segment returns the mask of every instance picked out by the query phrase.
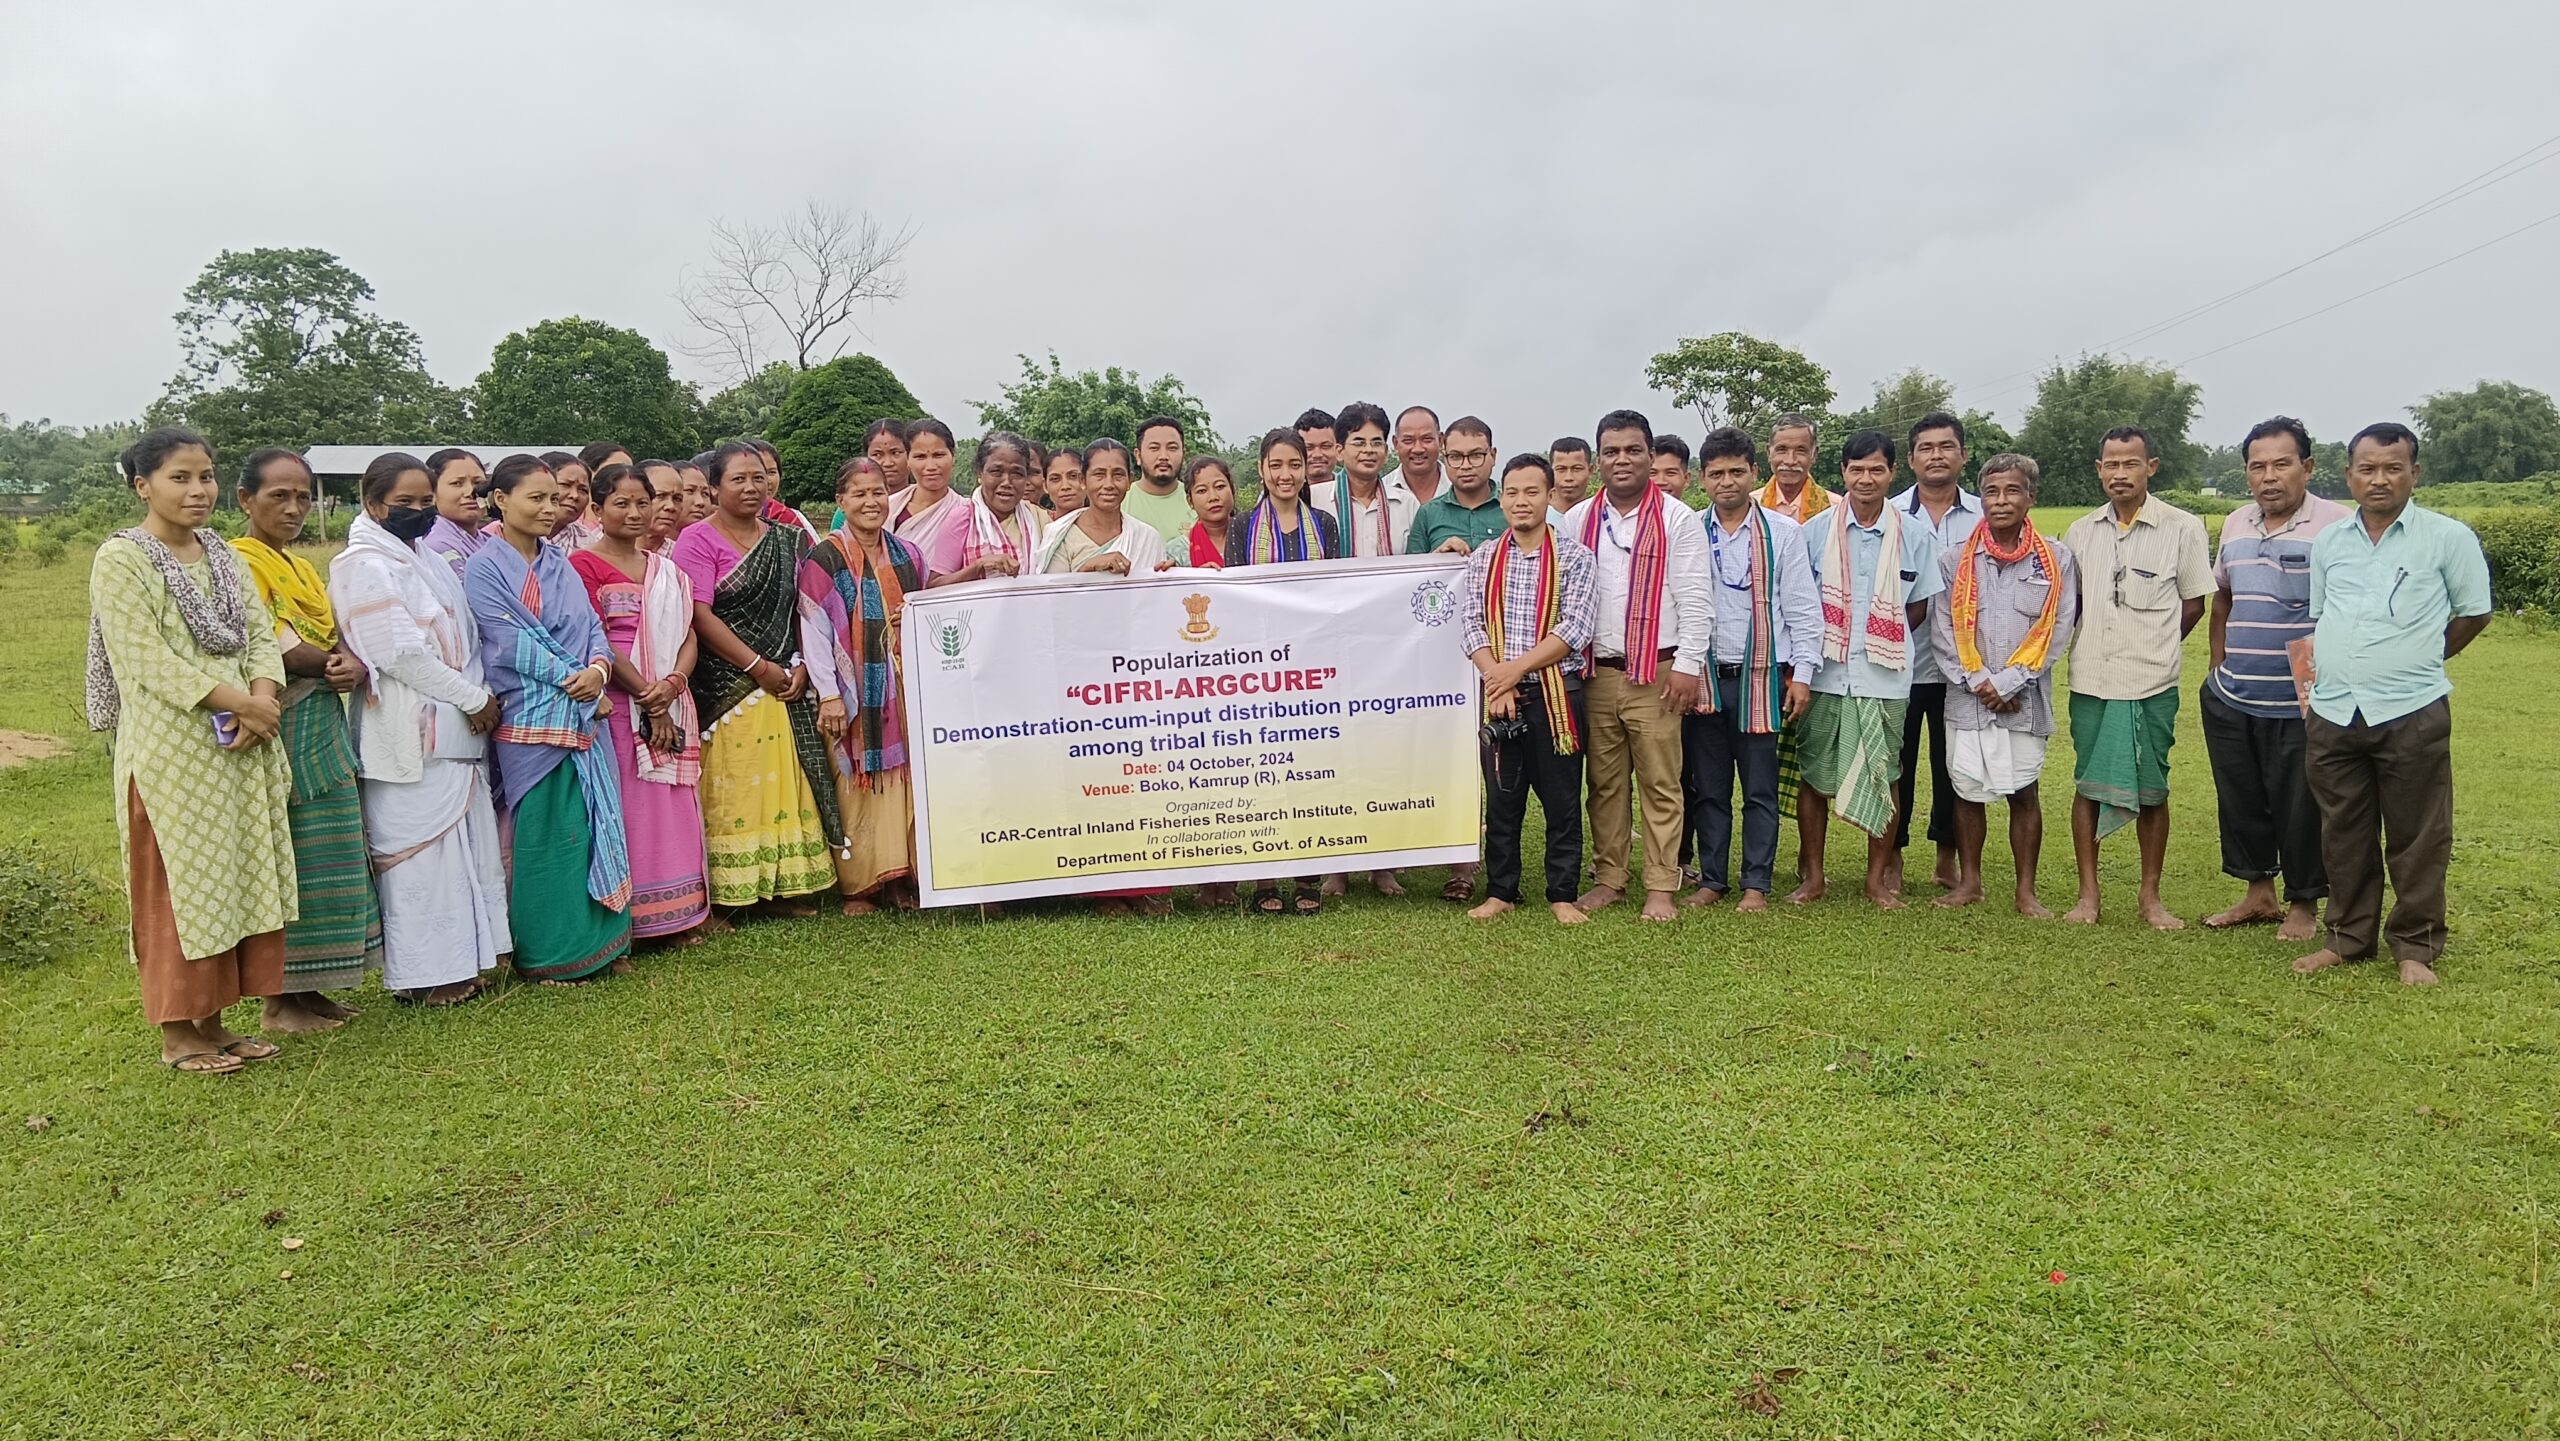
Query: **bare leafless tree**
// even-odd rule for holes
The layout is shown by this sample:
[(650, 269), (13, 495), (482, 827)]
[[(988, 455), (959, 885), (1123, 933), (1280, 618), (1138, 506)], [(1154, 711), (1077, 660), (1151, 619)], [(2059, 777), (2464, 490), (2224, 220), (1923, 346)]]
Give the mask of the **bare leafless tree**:
[(914, 232), (911, 226), (889, 234), (869, 214), (813, 201), (799, 214), (772, 225), (713, 222), (710, 263), (681, 275), (677, 295), (698, 334), (680, 347), (689, 355), (720, 370), (734, 384), (780, 358), (803, 371), (838, 357), (862, 330), (856, 315), (861, 306), (899, 299), (904, 289), (903, 259)]

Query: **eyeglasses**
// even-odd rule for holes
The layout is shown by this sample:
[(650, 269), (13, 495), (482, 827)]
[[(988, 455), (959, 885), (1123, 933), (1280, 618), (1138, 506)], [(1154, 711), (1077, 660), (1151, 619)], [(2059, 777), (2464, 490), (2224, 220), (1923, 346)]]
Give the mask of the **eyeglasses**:
[(1467, 465), (1488, 463), (1492, 457), (1489, 450), (1453, 451), (1444, 452), (1443, 461), (1451, 465)]

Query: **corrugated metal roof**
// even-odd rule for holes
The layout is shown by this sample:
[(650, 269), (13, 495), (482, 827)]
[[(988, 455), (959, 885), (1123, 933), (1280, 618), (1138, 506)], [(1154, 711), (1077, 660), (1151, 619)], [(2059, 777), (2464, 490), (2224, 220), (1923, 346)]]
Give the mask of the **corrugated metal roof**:
[[(322, 445), (312, 447), (303, 453), (306, 463), (315, 475), (334, 476), (359, 476), (376, 457), (393, 452), (404, 452), (422, 459), (436, 451), (448, 448), (443, 442), (411, 445)], [(556, 450), (576, 451), (576, 446), (529, 445), (466, 445), (457, 447), (474, 453), (486, 469), (512, 454), (541, 454)]]

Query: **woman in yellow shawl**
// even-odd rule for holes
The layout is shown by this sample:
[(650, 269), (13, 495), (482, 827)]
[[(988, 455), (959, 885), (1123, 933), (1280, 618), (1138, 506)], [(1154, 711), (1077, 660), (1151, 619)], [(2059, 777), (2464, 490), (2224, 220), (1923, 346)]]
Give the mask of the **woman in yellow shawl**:
[(299, 917), (285, 929), (285, 993), (264, 998), (263, 1030), (288, 1033), (334, 1029), (355, 1013), (323, 993), (355, 987), (382, 962), (382, 924), (365, 842), (357, 772), (344, 695), (363, 684), (367, 668), (341, 645), (335, 614), (320, 575), (307, 560), (290, 552), (314, 500), (314, 478), (300, 457), (288, 449), (264, 449), (247, 458), (236, 491), (249, 533), (231, 542), (273, 619), (286, 673), (280, 741), (290, 763), (293, 783), (289, 814), (300, 900)]

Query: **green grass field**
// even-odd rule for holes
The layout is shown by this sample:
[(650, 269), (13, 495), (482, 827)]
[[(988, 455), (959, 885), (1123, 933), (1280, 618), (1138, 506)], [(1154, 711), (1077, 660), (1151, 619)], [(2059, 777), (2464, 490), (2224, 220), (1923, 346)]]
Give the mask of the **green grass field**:
[[(1843, 898), (1806, 911), (1640, 927), (1624, 908), (1571, 935), (1526, 914), (1479, 928), (1436, 900), (1360, 901), (1316, 920), (1099, 921), (1063, 908), (993, 925), (962, 915), (775, 923), (584, 990), (519, 987), (454, 1013), (415, 1013), (371, 992), (361, 1021), (228, 1082), (159, 1070), (118, 941), (12, 977), (0, 1037), (14, 1063), (0, 1148), (0, 1437), (1660, 1436), (1665, 1437), (2549, 1437), (2560, 1397), (2560, 1058), (2550, 850), (2560, 768), (2536, 740), (2560, 641), (2500, 625), (2457, 664), (2462, 799), (2445, 985), (2411, 992), (2376, 965), (2299, 981), (2271, 935), (2157, 937), (2131, 925), (2131, 833), (2108, 847), (2110, 919), (2095, 931), (1923, 908), (1889, 918)], [(0, 571), (0, 725), (74, 734), (85, 555), (50, 571)], [(74, 757), (0, 773), (0, 834), (31, 831), (113, 872), (104, 752), (84, 737)], [(2169, 901), (2190, 917), (2227, 902), (2191, 701), (2179, 750)], [(2066, 893), (2068, 847), (2049, 842), (2047, 900)], [(1835, 898), (1858, 861), (1835, 842)]]

